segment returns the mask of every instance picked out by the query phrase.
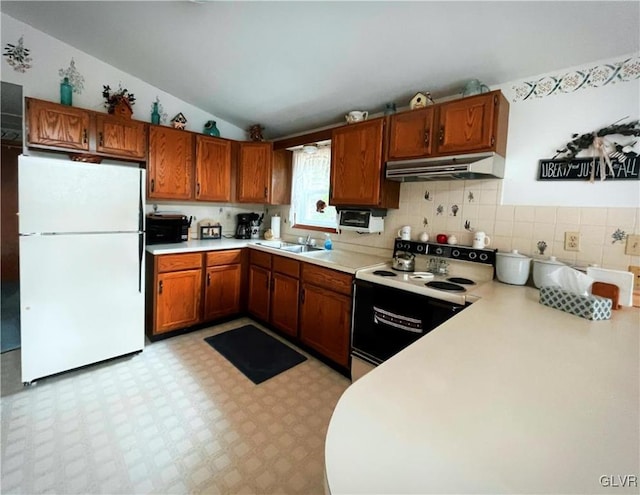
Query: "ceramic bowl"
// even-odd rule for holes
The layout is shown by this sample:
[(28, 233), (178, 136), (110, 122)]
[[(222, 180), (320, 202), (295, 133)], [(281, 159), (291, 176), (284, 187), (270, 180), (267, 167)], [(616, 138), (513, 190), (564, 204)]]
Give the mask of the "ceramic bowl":
[(504, 283), (514, 285), (524, 285), (529, 277), (531, 262), (531, 258), (518, 253), (517, 249), (509, 253), (496, 253), (496, 273), (498, 280)]

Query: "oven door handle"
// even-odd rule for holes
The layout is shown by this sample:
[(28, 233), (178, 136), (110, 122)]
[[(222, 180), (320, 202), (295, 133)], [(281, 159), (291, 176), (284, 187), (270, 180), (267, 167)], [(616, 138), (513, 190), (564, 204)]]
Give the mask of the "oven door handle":
[(424, 333), (424, 328), (422, 322), (422, 320), (398, 314), (378, 307), (374, 305), (373, 308), (373, 313), (374, 323), (381, 324), (409, 332), (421, 334)]

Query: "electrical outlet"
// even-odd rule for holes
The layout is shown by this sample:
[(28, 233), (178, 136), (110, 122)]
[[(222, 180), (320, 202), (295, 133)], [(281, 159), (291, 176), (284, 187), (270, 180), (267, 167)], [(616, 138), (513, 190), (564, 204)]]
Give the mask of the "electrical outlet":
[(629, 271), (633, 273), (634, 277), (634, 290), (639, 290), (640, 288), (640, 266), (635, 266), (631, 265), (630, 267), (629, 265)]
[(631, 255), (640, 256), (640, 235), (628, 235), (626, 241), (626, 245), (625, 252), (627, 255)]
[(565, 232), (565, 236), (564, 249), (566, 251), (580, 251), (580, 232)]

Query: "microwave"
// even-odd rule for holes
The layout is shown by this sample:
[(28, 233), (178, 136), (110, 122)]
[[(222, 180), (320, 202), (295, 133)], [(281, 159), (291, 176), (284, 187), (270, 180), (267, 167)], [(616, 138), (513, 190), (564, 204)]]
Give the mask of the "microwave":
[(386, 210), (382, 209), (338, 209), (338, 228), (341, 230), (355, 231), (361, 233), (374, 233), (383, 232), (384, 228), (384, 220), (383, 218), (386, 214)]
[(191, 221), (190, 217), (180, 214), (164, 214), (154, 213), (146, 215), (146, 244), (152, 244), (175, 243), (183, 242), (188, 240), (188, 233)]

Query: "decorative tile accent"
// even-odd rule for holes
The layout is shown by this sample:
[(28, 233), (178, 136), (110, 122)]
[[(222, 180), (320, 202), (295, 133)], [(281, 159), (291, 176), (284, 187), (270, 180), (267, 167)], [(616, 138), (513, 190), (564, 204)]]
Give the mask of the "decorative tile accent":
[(571, 93), (580, 89), (598, 87), (619, 82), (625, 82), (640, 78), (640, 57), (634, 57), (610, 64), (605, 64), (585, 69), (569, 72), (559, 76), (545, 76), (538, 80), (525, 82), (512, 86), (515, 92), (514, 101), (521, 101), (531, 98), (539, 98), (558, 93)]
[(613, 244), (618, 242), (622, 242), (626, 239), (627, 235), (628, 234), (624, 231), (618, 228), (613, 232), (611, 236), (613, 240), (612, 243)]
[(425, 190), (424, 197), (425, 200), (428, 201), (432, 201), (432, 195), (430, 191), (429, 190)]
[(544, 255), (544, 253), (547, 247), (547, 243), (543, 240), (539, 240), (536, 245), (539, 253), (540, 255)]
[(423, 220), (423, 226), (426, 227), (427, 227), (429, 223), (427, 217), (424, 217)]
[(436, 209), (436, 215), (442, 215), (444, 211), (444, 208), (442, 204), (439, 204)]
[(24, 73), (33, 66), (31, 65), (32, 59), (30, 55), (30, 50), (24, 46), (23, 36), (21, 36), (16, 44), (7, 43), (4, 49), (5, 53), (3, 55), (10, 66), (16, 71)]
[(474, 192), (470, 191), (468, 191), (467, 198), (468, 202), (471, 203), (475, 201), (475, 197)]
[(450, 206), (450, 216), (457, 216), (457, 214), (460, 208), (459, 207), (457, 204), (454, 204)]

